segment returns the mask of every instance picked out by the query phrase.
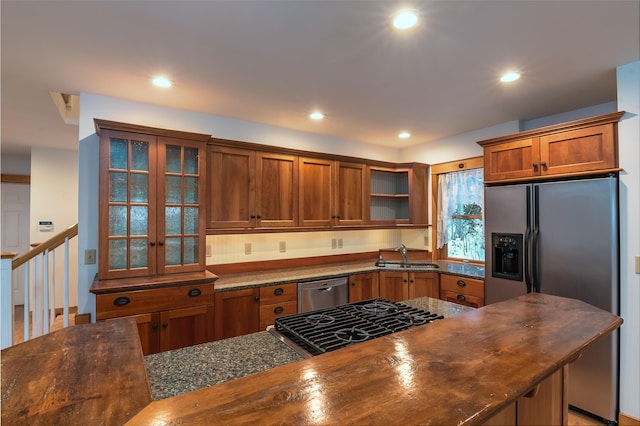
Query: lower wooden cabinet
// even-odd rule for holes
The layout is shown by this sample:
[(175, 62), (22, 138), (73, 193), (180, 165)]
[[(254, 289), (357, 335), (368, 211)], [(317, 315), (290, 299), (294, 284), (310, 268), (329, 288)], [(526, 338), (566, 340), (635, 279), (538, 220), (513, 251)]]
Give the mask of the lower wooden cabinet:
[(568, 372), (569, 367), (565, 365), (543, 381), (524, 396), (520, 398), (482, 424), (486, 426), (501, 425), (568, 425), (568, 402), (566, 396), (566, 391)]
[(484, 281), (481, 280), (462, 277), (452, 275), (442, 274), (440, 280), (440, 299), (451, 302), (477, 308), (484, 306)]
[(427, 297), (438, 298), (440, 293), (439, 290), (439, 278), (437, 273), (429, 272), (398, 272), (394, 271), (386, 272), (379, 272), (379, 279), (380, 297), (399, 302), (420, 297)]
[(207, 284), (172, 286), (142, 290), (124, 291), (114, 293), (96, 294), (96, 320), (113, 320), (125, 318), (133, 318), (137, 323), (142, 349), (144, 355), (195, 345), (212, 341), (214, 337), (213, 322), (214, 315), (213, 302), (213, 283)]
[(371, 272), (373, 273), (354, 274), (349, 277), (349, 284), (348, 291), (349, 303), (353, 303), (379, 297), (379, 272)]
[(289, 283), (285, 284), (275, 285), (260, 288), (260, 307), (259, 318), (260, 322), (259, 329), (261, 331), (265, 330), (269, 325), (273, 325), (276, 318), (297, 313), (297, 283)]
[(218, 292), (215, 295), (215, 306), (214, 339), (218, 340), (253, 333), (259, 331), (259, 312), (260, 288), (249, 288), (237, 290)]

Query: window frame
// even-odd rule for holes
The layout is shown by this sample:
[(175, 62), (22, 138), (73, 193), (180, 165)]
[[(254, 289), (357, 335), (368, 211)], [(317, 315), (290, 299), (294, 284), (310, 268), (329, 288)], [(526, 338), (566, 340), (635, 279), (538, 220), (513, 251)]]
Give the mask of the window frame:
[[(485, 265), (484, 261), (473, 260), (469, 259), (451, 258), (447, 257), (447, 245), (437, 250), (437, 216), (438, 206), (437, 202), (438, 192), (438, 176), (442, 174), (481, 168), (484, 168), (484, 160), (482, 156), (431, 165), (431, 221), (432, 225), (431, 236), (431, 246), (433, 259), (454, 262), (475, 264), (480, 265)], [(460, 216), (458, 215), (453, 218), (482, 218), (482, 216)]]

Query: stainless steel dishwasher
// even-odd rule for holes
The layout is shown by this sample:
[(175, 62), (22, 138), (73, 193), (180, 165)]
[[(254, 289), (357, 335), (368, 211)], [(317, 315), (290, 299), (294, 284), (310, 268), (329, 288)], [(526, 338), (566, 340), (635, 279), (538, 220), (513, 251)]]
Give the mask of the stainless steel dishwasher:
[(338, 278), (298, 283), (298, 312), (307, 312), (325, 308), (329, 308), (348, 303), (348, 281), (347, 277)]

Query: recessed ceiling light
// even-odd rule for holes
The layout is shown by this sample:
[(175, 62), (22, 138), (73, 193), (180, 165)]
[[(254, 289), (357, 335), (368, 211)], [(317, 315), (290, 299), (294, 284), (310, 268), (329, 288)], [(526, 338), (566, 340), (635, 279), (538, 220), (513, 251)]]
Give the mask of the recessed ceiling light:
[(324, 114), (320, 112), (316, 111), (317, 112), (312, 112), (309, 116), (310, 119), (315, 120), (321, 120), (324, 118)]
[(408, 29), (413, 27), (417, 24), (418, 20), (418, 12), (413, 9), (402, 9), (394, 14), (392, 21), (393, 26), (397, 29), (402, 30)]
[(159, 87), (167, 88), (172, 86), (173, 85), (172, 81), (165, 77), (161, 76), (157, 76), (152, 79), (152, 83), (156, 86)]
[(410, 137), (411, 136), (409, 132), (404, 131), (400, 133), (399, 132), (398, 137), (402, 139), (406, 139)]
[(517, 72), (508, 72), (501, 76), (500, 81), (503, 82), (511, 82), (519, 79), (520, 78), (520, 74)]

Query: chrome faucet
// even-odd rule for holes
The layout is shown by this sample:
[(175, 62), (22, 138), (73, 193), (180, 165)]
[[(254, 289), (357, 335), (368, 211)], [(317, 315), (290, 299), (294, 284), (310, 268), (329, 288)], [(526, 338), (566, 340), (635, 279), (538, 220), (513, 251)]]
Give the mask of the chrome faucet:
[(394, 250), (399, 252), (401, 252), (400, 253), (402, 257), (402, 263), (405, 264), (408, 262), (407, 255), (407, 249), (405, 245), (403, 244), (402, 244), (397, 248)]

